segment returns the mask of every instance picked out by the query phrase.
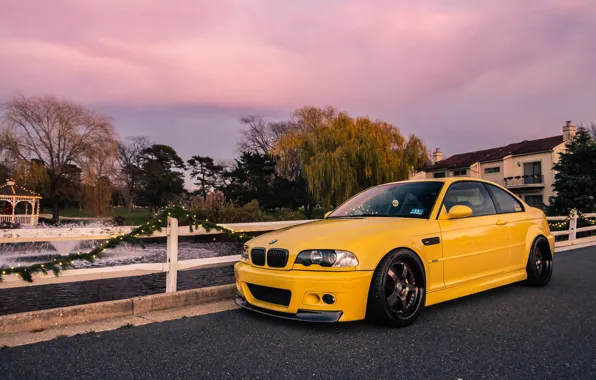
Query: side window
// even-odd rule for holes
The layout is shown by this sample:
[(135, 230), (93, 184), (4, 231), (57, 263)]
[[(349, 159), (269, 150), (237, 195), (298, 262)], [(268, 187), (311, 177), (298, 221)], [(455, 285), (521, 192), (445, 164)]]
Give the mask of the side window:
[(446, 194), (444, 202), (447, 212), (455, 205), (462, 205), (470, 207), (473, 211), (472, 216), (480, 216), (496, 214), (496, 209), (492, 200), (487, 190), (482, 183), (476, 182), (457, 182), (450, 186), (450, 187)]
[(494, 198), (500, 213), (508, 213), (523, 212), (523, 206), (513, 197), (505, 191), (501, 189), (494, 185), (486, 184), (492, 194)]

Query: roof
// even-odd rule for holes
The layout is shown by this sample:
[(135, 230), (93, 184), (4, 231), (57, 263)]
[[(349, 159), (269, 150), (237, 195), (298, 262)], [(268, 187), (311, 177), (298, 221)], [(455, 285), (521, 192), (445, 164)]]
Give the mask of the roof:
[(42, 198), (39, 194), (18, 185), (17, 185), (13, 179), (8, 179), (5, 185), (0, 186), (0, 196), (19, 197), (29, 197)]
[(563, 143), (564, 139), (563, 135), (559, 135), (550, 137), (533, 140), (526, 140), (500, 147), (489, 149), (453, 155), (434, 164), (426, 167), (422, 170), (429, 171), (444, 169), (449, 169), (466, 168), (478, 162), (486, 162), (499, 160), (511, 155), (513, 156), (548, 151)]

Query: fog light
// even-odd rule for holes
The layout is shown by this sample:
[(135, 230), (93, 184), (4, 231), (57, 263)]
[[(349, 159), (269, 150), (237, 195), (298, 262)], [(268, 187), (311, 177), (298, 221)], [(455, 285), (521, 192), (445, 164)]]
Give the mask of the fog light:
[(322, 298), (323, 302), (327, 304), (334, 304), (335, 302), (335, 297), (333, 295), (329, 294), (325, 294)]
[(307, 304), (311, 305), (315, 305), (319, 303), (320, 299), (318, 295), (313, 293), (312, 293), (305, 295), (304, 303)]

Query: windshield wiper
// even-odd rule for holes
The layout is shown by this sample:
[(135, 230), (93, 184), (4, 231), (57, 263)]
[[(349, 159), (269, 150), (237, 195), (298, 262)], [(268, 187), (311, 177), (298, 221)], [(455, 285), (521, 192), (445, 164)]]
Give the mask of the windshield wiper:
[(371, 217), (393, 217), (395, 216), (380, 214), (363, 214), (359, 215), (355, 215), (337, 216), (331, 216), (326, 219), (343, 218), (352, 218)]

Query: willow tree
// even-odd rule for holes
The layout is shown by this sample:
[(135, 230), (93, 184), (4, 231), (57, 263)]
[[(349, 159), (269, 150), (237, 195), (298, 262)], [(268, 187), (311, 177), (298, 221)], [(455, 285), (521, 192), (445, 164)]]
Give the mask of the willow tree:
[(356, 193), (369, 187), (383, 183), (407, 179), (413, 170), (419, 170), (428, 160), (426, 148), (420, 139), (412, 134), (406, 139), (397, 127), (382, 121), (373, 121), (366, 117), (351, 118), (346, 112), (338, 112), (333, 108), (320, 109), (315, 107), (306, 107), (296, 111), (293, 118), (294, 127), (276, 141), (273, 150), (279, 160), (280, 168), (288, 170), (298, 166), (307, 180), (311, 192), (327, 206), (336, 206)]

